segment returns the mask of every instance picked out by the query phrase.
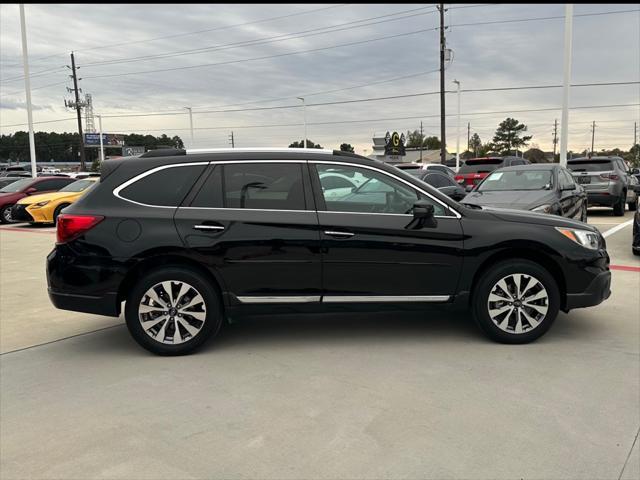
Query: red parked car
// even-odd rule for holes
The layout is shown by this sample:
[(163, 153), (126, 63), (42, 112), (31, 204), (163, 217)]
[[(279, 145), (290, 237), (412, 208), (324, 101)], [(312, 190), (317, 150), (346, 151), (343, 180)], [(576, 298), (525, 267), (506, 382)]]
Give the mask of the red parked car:
[(530, 164), (530, 162), (524, 158), (507, 156), (508, 157), (493, 157), (475, 158), (466, 160), (464, 165), (461, 166), (455, 177), (456, 182), (463, 186), (474, 186), (481, 182), (489, 173), (499, 168), (520, 165)]
[(35, 178), (23, 178), (7, 185), (0, 189), (0, 223), (12, 223), (11, 208), (17, 201), (29, 195), (58, 191), (65, 186), (75, 181), (75, 179), (68, 177), (39, 177)]

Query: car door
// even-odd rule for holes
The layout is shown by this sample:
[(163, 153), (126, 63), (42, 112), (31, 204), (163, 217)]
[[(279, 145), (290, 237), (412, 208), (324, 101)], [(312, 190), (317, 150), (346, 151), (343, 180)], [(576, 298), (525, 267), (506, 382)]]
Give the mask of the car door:
[(199, 261), (208, 262), (220, 275), (233, 302), (250, 303), (272, 303), (319, 302), (321, 293), (321, 267), (319, 230), (306, 161), (257, 161), (244, 160), (212, 163), (174, 215), (176, 226), (185, 244)]
[[(458, 214), (439, 201), (414, 187), (411, 183), (399, 177), (371, 166), (326, 161), (310, 161), (310, 166), (320, 226), (323, 264), (322, 277), (323, 302), (446, 301), (456, 291), (462, 260), (463, 236)], [(324, 196), (319, 179), (330, 172), (350, 175), (359, 174), (368, 179), (354, 191), (339, 198)], [(435, 226), (411, 229), (412, 206), (418, 200), (427, 201), (434, 206), (436, 217)]]

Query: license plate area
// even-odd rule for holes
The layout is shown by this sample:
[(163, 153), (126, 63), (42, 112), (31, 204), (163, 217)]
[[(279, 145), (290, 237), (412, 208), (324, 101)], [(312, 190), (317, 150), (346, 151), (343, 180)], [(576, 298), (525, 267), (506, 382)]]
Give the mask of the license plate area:
[(589, 176), (579, 176), (581, 177), (577, 177), (577, 182), (580, 184), (587, 184), (591, 183), (591, 177)]

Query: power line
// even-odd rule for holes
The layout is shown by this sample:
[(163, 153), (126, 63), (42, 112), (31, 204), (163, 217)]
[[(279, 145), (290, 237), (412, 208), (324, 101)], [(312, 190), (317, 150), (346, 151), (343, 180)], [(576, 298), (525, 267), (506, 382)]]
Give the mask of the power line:
[[(256, 39), (198, 48), (164, 53), (153, 55), (145, 55), (134, 57), (130, 57), (92, 62), (83, 64), (84, 68), (159, 59), (203, 53), (247, 46), (253, 46), (296, 39), (311, 36), (320, 35), (358, 28), (411, 18), (435, 12), (435, 10), (419, 13), (414, 13), (431, 7), (421, 7), (352, 21), (324, 27), (318, 27), (311, 29), (277, 35), (270, 37), (265, 37)], [(410, 13), (409, 15), (372, 22), (373, 20), (400, 15)], [(353, 25), (358, 23), (364, 23), (361, 25)]]
[[(67, 84), (66, 80), (65, 82), (61, 82), (44, 85), (31, 88), (31, 91), (47, 88), (53, 86), (57, 86), (65, 84)], [(14, 92), (1, 94), (0, 97), (13, 96), (24, 93), (24, 90)]]
[(385, 36), (359, 41), (305, 50), (284, 53), (265, 56), (211, 63), (161, 69), (119, 73), (102, 75), (88, 76), (84, 77), (85, 79), (106, 78), (152, 73), (157, 73), (171, 71), (183, 70), (206, 67), (225, 65), (282, 57), (328, 50), (348, 46), (359, 45), (384, 40), (418, 34), (436, 30), (435, 28), (427, 28), (414, 31)]
[[(64, 68), (64, 66), (58, 66), (30, 74), (30, 79), (35, 77), (51, 75), (53, 73), (47, 73), (57, 71)], [(17, 77), (12, 77), (8, 79), (0, 79), (0, 83), (5, 83), (22, 80), (24, 79), (24, 75)]]

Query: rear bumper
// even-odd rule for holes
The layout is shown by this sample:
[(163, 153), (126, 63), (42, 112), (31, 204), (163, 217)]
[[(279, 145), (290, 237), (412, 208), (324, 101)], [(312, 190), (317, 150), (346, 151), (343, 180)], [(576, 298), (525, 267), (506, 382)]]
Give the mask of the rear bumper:
[(565, 311), (597, 305), (601, 303), (609, 297), (611, 293), (610, 287), (611, 283), (611, 274), (608, 270), (600, 273), (593, 279), (588, 287), (582, 293), (567, 294), (566, 297)]
[(587, 192), (588, 201), (588, 205), (591, 206), (599, 205), (600, 206), (613, 206), (619, 202), (619, 196), (614, 194), (603, 192)]
[(48, 294), (51, 301), (54, 306), (59, 309), (108, 316), (118, 317), (120, 314), (120, 304), (117, 300), (117, 294), (113, 293), (100, 296), (93, 296), (56, 292), (48, 287)]

